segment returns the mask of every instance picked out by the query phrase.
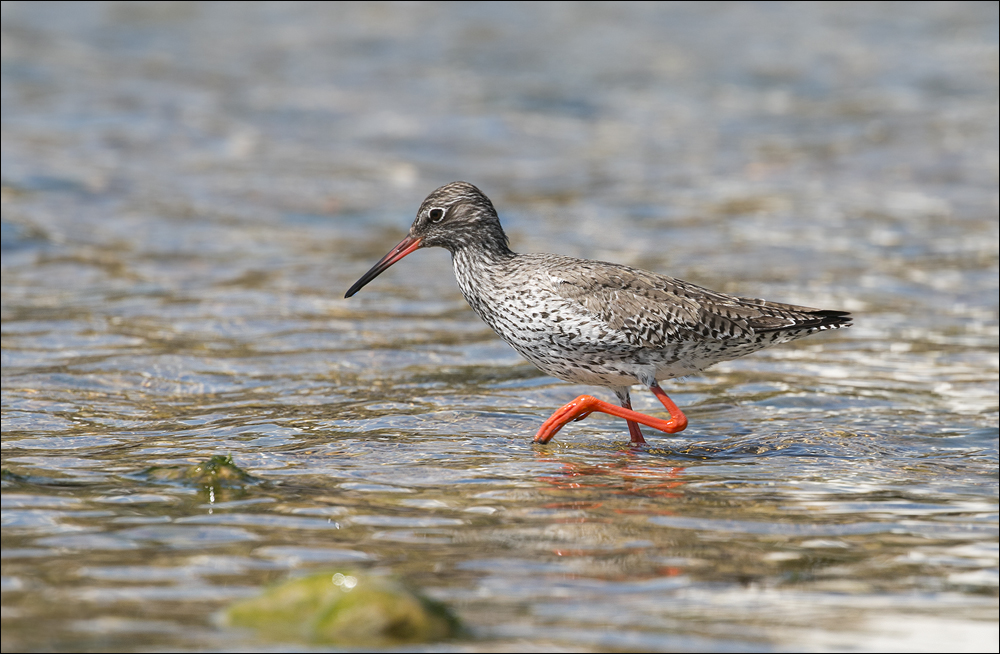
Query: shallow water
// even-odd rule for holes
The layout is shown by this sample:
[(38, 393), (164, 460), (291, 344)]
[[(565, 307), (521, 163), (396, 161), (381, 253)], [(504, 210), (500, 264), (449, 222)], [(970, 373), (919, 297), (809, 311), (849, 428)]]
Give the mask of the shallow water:
[[(218, 626), (218, 610), (276, 580), (343, 565), (393, 573), (452, 607), (471, 636), (434, 649), (713, 650), (995, 650), (998, 634), (998, 24), (996, 3), (887, 5), (442, 5), (4, 4), (2, 26), (3, 650), (241, 649), (256, 644), (252, 635)], [(692, 421), (675, 437), (647, 431), (648, 447), (629, 449), (624, 423), (600, 415), (567, 426), (548, 447), (531, 445), (533, 433), (554, 408), (587, 390), (543, 376), (495, 337), (463, 302), (442, 249), (416, 252), (348, 301), (342, 293), (401, 237), (426, 193), (456, 178), (474, 182), (492, 197), (518, 251), (548, 251), (631, 264), (741, 295), (855, 312), (854, 328), (815, 336), (663, 385)], [(257, 481), (216, 492), (148, 472), (228, 454)], [(635, 391), (637, 410), (660, 411), (651, 394)]]

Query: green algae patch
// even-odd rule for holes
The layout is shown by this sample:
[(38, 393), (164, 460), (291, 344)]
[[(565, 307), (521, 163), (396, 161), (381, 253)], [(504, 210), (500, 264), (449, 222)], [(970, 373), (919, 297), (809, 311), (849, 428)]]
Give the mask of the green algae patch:
[(319, 574), (286, 582), (266, 590), (261, 596), (232, 605), (224, 614), (225, 621), (229, 626), (251, 628), (268, 640), (291, 641), (364, 647), (382, 647), (412, 643), (434, 642), (456, 637), (459, 633), (459, 622), (444, 605), (429, 599), (391, 578), (352, 571)]
[(206, 461), (190, 466), (166, 466), (149, 468), (143, 472), (143, 476), (154, 481), (179, 483), (204, 488), (222, 489), (227, 488), (241, 488), (246, 485), (258, 483), (257, 479), (243, 470), (234, 463), (231, 455), (215, 455)]
[(27, 481), (27, 477), (22, 476), (15, 473), (6, 468), (2, 468), (0, 471), (0, 479), (5, 482), (23, 482)]

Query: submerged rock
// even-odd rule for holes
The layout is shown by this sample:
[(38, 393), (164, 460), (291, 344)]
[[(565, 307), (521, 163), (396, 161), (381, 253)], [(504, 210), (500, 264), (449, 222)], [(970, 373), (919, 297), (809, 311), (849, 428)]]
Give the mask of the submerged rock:
[(459, 623), (444, 605), (429, 599), (388, 577), (348, 571), (334, 573), (328, 572), (286, 582), (267, 590), (259, 597), (237, 603), (225, 611), (225, 621), (231, 626), (252, 628), (269, 640), (290, 640), (361, 647), (381, 647), (410, 643), (433, 642), (455, 637), (459, 631)]
[(201, 501), (212, 504), (219, 502), (238, 500), (246, 494), (247, 487), (262, 483), (262, 481), (246, 472), (234, 463), (231, 456), (216, 455), (203, 462), (193, 465), (159, 466), (150, 468), (140, 473), (139, 478), (158, 483), (176, 484), (196, 488)]
[(201, 463), (189, 466), (166, 466), (149, 468), (143, 473), (146, 477), (157, 481), (172, 482), (180, 482), (200, 487), (225, 488), (237, 488), (249, 484), (257, 483), (257, 479), (237, 466), (234, 462), (231, 455), (216, 455)]

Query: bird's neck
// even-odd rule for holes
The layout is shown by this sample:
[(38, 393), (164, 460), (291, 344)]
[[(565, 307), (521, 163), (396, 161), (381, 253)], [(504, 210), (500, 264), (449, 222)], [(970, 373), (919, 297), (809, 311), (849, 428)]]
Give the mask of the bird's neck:
[(451, 250), (453, 262), (462, 262), (467, 267), (471, 268), (486, 267), (508, 261), (517, 256), (508, 246), (506, 236), (501, 234), (499, 238), (487, 239), (479, 239), (461, 243)]
[(501, 243), (496, 247), (483, 247), (481, 243), (473, 247), (465, 247), (452, 250), (452, 260), (457, 280), (462, 291), (472, 305), (472, 297), (479, 295), (491, 285), (491, 280), (501, 273), (505, 264), (514, 259), (517, 255), (507, 247), (506, 243)]

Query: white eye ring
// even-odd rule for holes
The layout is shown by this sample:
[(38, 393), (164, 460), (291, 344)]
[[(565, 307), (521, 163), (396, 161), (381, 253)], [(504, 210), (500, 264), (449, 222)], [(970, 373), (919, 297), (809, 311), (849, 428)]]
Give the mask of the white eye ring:
[(444, 209), (439, 208), (435, 207), (428, 212), (428, 216), (429, 222), (434, 223), (438, 223), (442, 221), (446, 213)]

